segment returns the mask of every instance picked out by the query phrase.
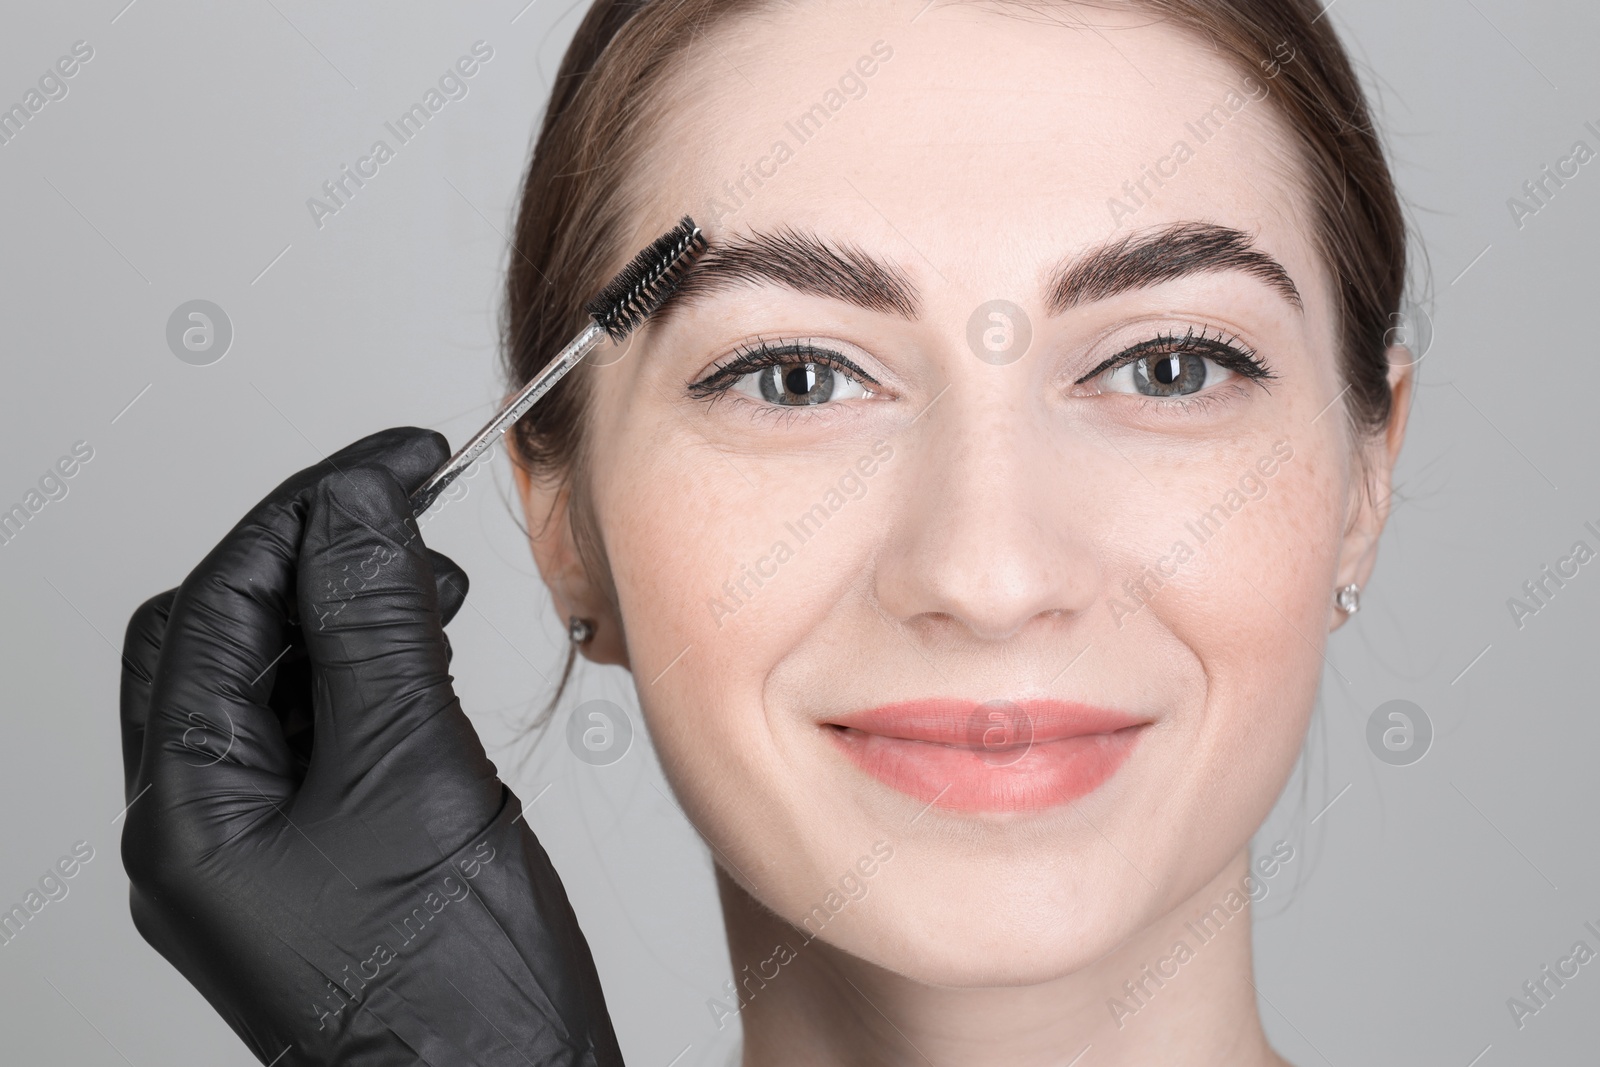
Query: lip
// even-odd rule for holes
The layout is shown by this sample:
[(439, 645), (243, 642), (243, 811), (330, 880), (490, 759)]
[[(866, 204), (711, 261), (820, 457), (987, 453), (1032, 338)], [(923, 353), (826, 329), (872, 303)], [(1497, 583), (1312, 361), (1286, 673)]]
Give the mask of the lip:
[(926, 804), (955, 811), (980, 812), (1037, 811), (1064, 804), (1093, 792), (1112, 776), (1132, 752), (1150, 720), (1110, 709), (1048, 699), (980, 701), (937, 697), (889, 704), (837, 717), (823, 724), (832, 740), (853, 763), (883, 783)]

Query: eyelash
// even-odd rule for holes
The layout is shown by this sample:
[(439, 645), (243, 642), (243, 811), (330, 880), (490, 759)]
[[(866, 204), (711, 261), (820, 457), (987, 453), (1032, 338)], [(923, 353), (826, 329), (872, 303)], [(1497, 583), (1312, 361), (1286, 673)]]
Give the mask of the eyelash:
[[(1182, 336), (1164, 334), (1136, 344), (1106, 360), (1074, 383), (1081, 386), (1109, 372), (1151, 355), (1192, 354), (1199, 355), (1246, 378), (1263, 384), (1276, 379), (1276, 375), (1254, 349), (1218, 330), (1215, 336), (1209, 336), (1203, 327), (1198, 334), (1192, 326)], [(1161, 399), (1183, 401), (1181, 397)]]
[[(880, 386), (879, 382), (848, 358), (806, 340), (776, 342), (758, 338), (738, 348), (728, 359), (714, 366), (706, 376), (688, 386), (691, 396), (712, 402), (724, 396), (742, 376), (770, 367), (800, 362), (818, 363), (851, 377), (864, 385)], [(1150, 355), (1195, 353), (1264, 387), (1277, 376), (1252, 348), (1219, 330), (1212, 336), (1203, 328), (1197, 333), (1192, 326), (1181, 336), (1165, 333), (1138, 343), (1109, 358), (1074, 383), (1079, 386)], [(1197, 410), (1214, 403), (1217, 398), (1208, 392), (1185, 397), (1144, 398), (1145, 402), (1188, 410)], [(792, 417), (800, 414), (802, 407), (762, 406), (763, 413)]]
[(724, 395), (744, 375), (773, 366), (804, 362), (819, 364), (853, 378), (864, 385), (878, 387), (880, 383), (852, 361), (838, 353), (806, 341), (772, 342), (758, 338), (738, 349), (723, 362), (714, 366), (708, 375), (689, 386), (689, 392), (696, 398), (714, 400)]

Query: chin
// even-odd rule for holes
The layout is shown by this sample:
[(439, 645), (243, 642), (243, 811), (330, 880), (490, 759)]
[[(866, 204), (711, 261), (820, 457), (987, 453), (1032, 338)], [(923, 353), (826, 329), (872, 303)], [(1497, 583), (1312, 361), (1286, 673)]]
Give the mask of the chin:
[(952, 867), (948, 858), (930, 855), (921, 863), (914, 847), (906, 847), (886, 867), (869, 896), (855, 906), (855, 914), (823, 931), (822, 938), (833, 946), (887, 970), (926, 985), (957, 988), (1031, 985), (1048, 982), (1084, 969), (1117, 948), (1162, 910), (1153, 889), (1134, 873), (1132, 884), (1112, 867), (1096, 870), (1094, 863), (1069, 854), (1051, 857), (1048, 864), (1013, 864), (996, 859)]

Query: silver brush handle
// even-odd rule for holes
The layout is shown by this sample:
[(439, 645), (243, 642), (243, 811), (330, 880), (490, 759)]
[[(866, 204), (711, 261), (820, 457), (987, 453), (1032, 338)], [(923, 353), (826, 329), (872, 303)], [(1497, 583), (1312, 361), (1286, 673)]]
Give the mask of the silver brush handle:
[(590, 324), (508, 401), (501, 411), (409, 497), (414, 517), (421, 517), (452, 482), (468, 468), (580, 360), (597, 345), (607, 332), (592, 319)]

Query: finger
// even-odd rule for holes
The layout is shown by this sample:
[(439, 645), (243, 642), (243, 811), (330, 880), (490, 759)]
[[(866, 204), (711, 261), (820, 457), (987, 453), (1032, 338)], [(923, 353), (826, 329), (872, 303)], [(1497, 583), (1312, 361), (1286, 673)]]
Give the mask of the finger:
[(267, 500), (294, 494), (354, 467), (375, 465), (389, 469), (408, 493), (418, 487), (449, 458), (450, 450), (446, 439), (435, 431), (412, 427), (398, 427), (380, 431), (351, 444), (318, 464), (303, 470), (285, 481)]
[[(418, 484), (447, 456), (447, 445), (439, 434), (407, 427), (372, 435), (284, 481), (237, 524), (183, 582), (173, 603), (152, 687), (141, 771), (154, 786), (156, 810), (202, 812), (201, 798), (229, 796), (275, 802), (286, 799), (295, 775), (295, 762), (269, 700), (279, 666), (298, 635), (296, 569), (310, 501), (324, 483), (341, 480), (362, 464), (385, 463), (407, 481)], [(231, 806), (232, 818), (252, 819), (248, 804)]]
[(425, 550), (432, 566), (438, 598), (442, 625), (447, 626), (461, 608), (469, 590), (469, 579), (465, 572), (449, 557), (432, 549)]
[[(450, 558), (432, 549), (426, 549), (433, 569), (440, 607), (441, 625), (447, 626), (459, 611), (465, 600), (469, 587), (469, 581), (465, 572)], [(453, 661), (453, 649), (448, 631), (442, 635), (447, 665)]]
[(306, 644), (315, 680), (317, 741), (306, 783), (359, 804), (375, 821), (423, 819), (441, 846), (448, 848), (479, 829), (498, 808), (501, 789), (493, 766), (458, 703), (449, 674), (439, 591), (430, 555), (423, 546), (402, 483), (386, 468), (366, 465), (320, 484), (309, 509), (299, 563), (298, 587)]
[(122, 658), (120, 705), (123, 759), (125, 774), (125, 800), (130, 802), (136, 795), (150, 700), (151, 686), (169, 615), (177, 590), (170, 589), (144, 602), (133, 614), (126, 629)]

